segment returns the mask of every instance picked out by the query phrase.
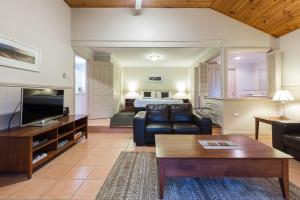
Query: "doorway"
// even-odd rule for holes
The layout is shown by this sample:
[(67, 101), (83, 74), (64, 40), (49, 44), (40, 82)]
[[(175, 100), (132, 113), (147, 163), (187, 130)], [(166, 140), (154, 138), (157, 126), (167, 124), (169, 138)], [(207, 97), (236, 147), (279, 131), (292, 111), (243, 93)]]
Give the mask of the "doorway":
[(83, 58), (79, 56), (76, 55), (75, 58), (75, 114), (88, 114), (88, 100), (87, 81), (87, 61)]

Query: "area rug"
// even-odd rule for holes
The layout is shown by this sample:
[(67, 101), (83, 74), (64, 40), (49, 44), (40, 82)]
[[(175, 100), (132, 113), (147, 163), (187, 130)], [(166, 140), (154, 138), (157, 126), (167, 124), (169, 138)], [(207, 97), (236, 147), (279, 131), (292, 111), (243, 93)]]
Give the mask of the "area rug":
[[(182, 177), (180, 178), (168, 178), (164, 195), (164, 200), (281, 200), (283, 199), (278, 179), (276, 178), (194, 178)], [(108, 177), (97, 196), (95, 200), (159, 200), (158, 191), (157, 164), (155, 156), (155, 153), (147, 152), (121, 152)], [(300, 188), (291, 183), (290, 184), (290, 200), (300, 200)]]
[(134, 112), (122, 112), (115, 114), (111, 119), (110, 123), (110, 127), (113, 128), (120, 128), (124, 127), (128, 128), (129, 127), (133, 127), (133, 121), (135, 114)]

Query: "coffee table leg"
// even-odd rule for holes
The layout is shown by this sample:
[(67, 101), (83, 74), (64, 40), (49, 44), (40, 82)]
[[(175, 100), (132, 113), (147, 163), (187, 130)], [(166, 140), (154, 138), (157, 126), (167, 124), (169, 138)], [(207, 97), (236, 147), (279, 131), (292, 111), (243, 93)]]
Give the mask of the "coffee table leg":
[(288, 165), (288, 161), (287, 159), (282, 161), (283, 163), (283, 173), (281, 178), (279, 178), (279, 180), (283, 196), (286, 200), (290, 199), (289, 198), (289, 184)]
[(165, 172), (164, 165), (159, 159), (159, 191), (160, 199), (163, 199), (164, 192), (165, 182), (166, 177), (165, 176)]

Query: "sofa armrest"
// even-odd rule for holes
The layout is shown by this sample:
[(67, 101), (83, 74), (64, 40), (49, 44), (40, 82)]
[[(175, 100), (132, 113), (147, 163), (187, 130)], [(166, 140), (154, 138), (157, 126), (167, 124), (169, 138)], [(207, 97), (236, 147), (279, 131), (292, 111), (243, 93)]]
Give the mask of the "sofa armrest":
[(285, 151), (285, 146), (283, 142), (283, 137), (285, 134), (294, 135), (300, 135), (300, 123), (284, 123), (276, 121), (275, 121), (273, 122), (272, 123), (272, 143), (273, 147), (281, 151)]
[(146, 117), (146, 111), (139, 111), (135, 116), (133, 122), (133, 128), (134, 142), (135, 142), (137, 146), (144, 146), (145, 142), (145, 135)]
[(199, 126), (200, 128), (200, 133), (203, 134), (212, 134), (212, 120), (210, 118), (202, 117), (194, 113), (193, 114), (193, 122)]

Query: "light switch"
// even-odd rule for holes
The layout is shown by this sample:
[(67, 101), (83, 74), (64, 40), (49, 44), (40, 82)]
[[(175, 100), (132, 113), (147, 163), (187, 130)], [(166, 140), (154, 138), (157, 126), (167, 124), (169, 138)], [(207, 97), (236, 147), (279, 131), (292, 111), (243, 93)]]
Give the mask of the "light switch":
[(239, 117), (239, 113), (233, 113), (234, 118), (235, 117)]
[(66, 72), (64, 72), (63, 75), (63, 79), (65, 79), (65, 81), (68, 77)]

